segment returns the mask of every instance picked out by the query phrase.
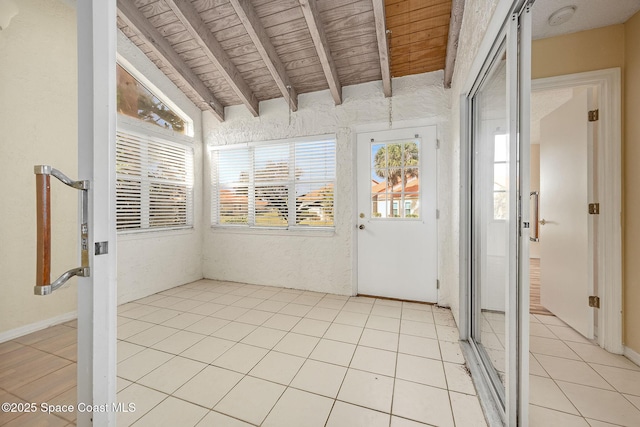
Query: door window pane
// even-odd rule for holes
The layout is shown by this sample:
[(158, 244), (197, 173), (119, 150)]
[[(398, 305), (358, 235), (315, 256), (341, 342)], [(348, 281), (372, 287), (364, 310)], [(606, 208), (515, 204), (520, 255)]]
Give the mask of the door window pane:
[(420, 195), (420, 164), (419, 143), (418, 139), (410, 141), (382, 143), (375, 143), (371, 145), (371, 218), (407, 218), (414, 219), (420, 217), (419, 205)]
[(420, 199), (418, 193), (405, 193), (404, 197), (405, 215), (404, 213), (405, 218), (420, 218)]

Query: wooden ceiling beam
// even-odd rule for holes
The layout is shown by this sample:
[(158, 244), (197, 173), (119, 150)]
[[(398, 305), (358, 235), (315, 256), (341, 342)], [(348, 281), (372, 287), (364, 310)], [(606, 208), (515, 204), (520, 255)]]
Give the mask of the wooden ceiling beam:
[(259, 105), (258, 100), (229, 57), (218, 41), (202, 19), (198, 12), (189, 0), (165, 0), (166, 4), (170, 7), (197, 43), (223, 76), (229, 85), (234, 91), (252, 114), (256, 118), (259, 114)]
[(276, 83), (285, 100), (289, 105), (292, 111), (297, 111), (298, 107), (297, 94), (291, 83), (285, 67), (277, 53), (268, 36), (260, 19), (249, 0), (229, 0), (259, 53)]
[[(126, 24), (129, 27), (145, 40), (150, 49), (174, 72), (176, 76), (197, 93), (205, 105), (207, 109), (211, 110), (220, 121), (224, 121), (224, 107), (216, 98), (209, 89), (182, 59), (175, 51), (169, 43), (136, 7), (133, 1), (127, 0), (117, 0), (117, 7), (120, 13), (120, 17)], [(200, 108), (203, 109), (201, 104)]]
[(323, 25), (321, 21), (315, 0), (299, 0), (302, 8), (303, 13), (318, 55), (332, 95), (336, 105), (342, 104), (342, 88), (338, 76), (337, 70), (330, 51)]
[(385, 4), (384, 0), (373, 0), (373, 7), (377, 40), (378, 44), (378, 50), (380, 62), (383, 87), (383, 91), (386, 98), (392, 96), (392, 92), (391, 75), (389, 51), (385, 18)]
[(464, 12), (465, 2), (464, 0), (452, 0), (452, 7), (446, 54), (444, 85), (446, 89), (451, 87), (454, 71), (459, 39)]

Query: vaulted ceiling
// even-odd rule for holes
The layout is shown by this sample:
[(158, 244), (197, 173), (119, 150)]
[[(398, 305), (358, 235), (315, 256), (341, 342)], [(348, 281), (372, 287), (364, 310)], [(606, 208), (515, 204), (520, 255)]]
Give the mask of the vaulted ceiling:
[(452, 0), (129, 0), (118, 0), (118, 26), (199, 108), (211, 110), (220, 120), (224, 120), (224, 106), (244, 104), (254, 116), (259, 116), (259, 101), (282, 97), (296, 111), (298, 94), (329, 89), (336, 104), (342, 103), (342, 87), (382, 79), (384, 95), (391, 96), (391, 78), (446, 68), (445, 63)]

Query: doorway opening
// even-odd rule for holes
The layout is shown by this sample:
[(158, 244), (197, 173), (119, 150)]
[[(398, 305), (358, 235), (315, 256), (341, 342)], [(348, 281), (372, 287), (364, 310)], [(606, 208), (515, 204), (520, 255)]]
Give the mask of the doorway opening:
[[(603, 70), (534, 80), (532, 84), (531, 147), (531, 219), (533, 224), (530, 245), (530, 263), (532, 267), (531, 308), (536, 316), (546, 310), (556, 315), (573, 328), (589, 339), (596, 339), (600, 346), (613, 353), (622, 354), (620, 306), (621, 302), (620, 251), (621, 232), (618, 217), (620, 210), (620, 121), (619, 102), (620, 90), (620, 69)], [(589, 307), (589, 296), (600, 297), (600, 308)], [(590, 205), (598, 203), (598, 214), (590, 213)]]
[(597, 121), (590, 119), (589, 111), (597, 111), (597, 88), (592, 86), (577, 86), (535, 92), (532, 96), (531, 135), (531, 201), (535, 224), (533, 234), (530, 238), (530, 267), (536, 274), (532, 275), (530, 306), (535, 314), (554, 315), (590, 340), (595, 338), (594, 308), (587, 304), (589, 295), (597, 295), (597, 282), (594, 256), (596, 256), (598, 215), (591, 215), (585, 206), (598, 200), (597, 188), (595, 184), (597, 159)]
[[(529, 421), (531, 425), (560, 417), (565, 425), (587, 415), (612, 423), (623, 424), (638, 416), (633, 406), (621, 392), (617, 380), (620, 374), (631, 375), (640, 368), (622, 356), (620, 307), (621, 295), (620, 264), (620, 168), (619, 69), (612, 69), (536, 80), (532, 81), (531, 124), (531, 213), (532, 229), (530, 245), (529, 388)], [(590, 297), (599, 297), (600, 308), (589, 306)], [(618, 404), (621, 411), (611, 411), (611, 404), (604, 401)], [(599, 211), (592, 207), (599, 202)]]

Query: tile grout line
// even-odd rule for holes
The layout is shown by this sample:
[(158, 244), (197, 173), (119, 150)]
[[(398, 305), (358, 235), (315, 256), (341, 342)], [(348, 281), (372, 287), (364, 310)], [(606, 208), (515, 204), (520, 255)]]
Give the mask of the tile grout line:
[[(401, 306), (400, 315), (400, 319), (398, 331), (398, 340), (396, 346), (396, 357), (394, 369), (394, 374), (392, 388), (392, 393), (389, 411), (390, 416), (389, 417), (389, 427), (391, 427), (393, 416), (393, 406), (394, 402), (397, 374), (398, 361), (399, 357), (400, 338), (402, 327), (402, 320), (403, 311)], [(438, 346), (438, 351), (440, 351), (439, 348)], [(437, 337), (437, 331), (436, 334)]]
[[(299, 324), (303, 317), (301, 317), (296, 323), (296, 324), (292, 326), (290, 330), (277, 342), (271, 350), (269, 350), (261, 360), (253, 366), (245, 376), (245, 377), (250, 375), (249, 374), (271, 351), (275, 351), (274, 348), (294, 329), (297, 324)], [(262, 420), (258, 425), (262, 425), (268, 418), (271, 413), (275, 407), (282, 398), (286, 392), (289, 387), (288, 383), (276, 401), (271, 408), (267, 413)], [(305, 360), (300, 367), (296, 373), (297, 374), (302, 367), (306, 361), (306, 358)], [(259, 379), (263, 381), (269, 381), (264, 379), (260, 378)], [(219, 403), (225, 398), (218, 400), (218, 404)], [(295, 374), (292, 379), (289, 383), (295, 378)], [(229, 391), (230, 392), (233, 388)], [(317, 347), (317, 342), (316, 345)], [(315, 350), (315, 345), (314, 348)]]
[[(354, 357), (357, 350), (358, 345), (364, 333), (365, 328), (371, 314), (367, 314), (367, 318), (364, 323), (365, 325), (362, 330), (358, 339), (358, 343), (355, 343), (355, 347), (348, 364), (347, 364), (345, 373), (339, 386), (330, 412), (325, 423), (325, 427), (326, 427), (328, 423), (337, 401), (345, 381), (346, 377), (349, 372), (350, 367)], [(373, 409), (371, 408), (365, 408), (368, 409)], [(348, 402), (343, 402), (348, 404)], [(363, 314), (365, 313), (360, 313)]]
[[(206, 364), (206, 366), (195, 375), (188, 380), (170, 394), (168, 394), (162, 391), (154, 389), (150, 387), (137, 383), (137, 380), (132, 382), (142, 387), (149, 388), (153, 390), (157, 391), (165, 395), (166, 397), (152, 408), (135, 421), (133, 424), (137, 423), (140, 420), (154, 409), (159, 406), (159, 405), (170, 397), (175, 397), (173, 398), (179, 399), (188, 403), (197, 405), (198, 406), (202, 406), (178, 397), (173, 395), (174, 393), (188, 382), (192, 380), (196, 376), (203, 371), (209, 366), (213, 366), (222, 369), (226, 369), (211, 364), (216, 360), (223, 355), (237, 344), (240, 342), (236, 341), (234, 345), (229, 348), (210, 363)], [(243, 375), (243, 377), (222, 397), (214, 404), (212, 408), (203, 407), (210, 411), (213, 411), (213, 407), (214, 407), (226, 397), (236, 385), (240, 383), (249, 373)], [(165, 353), (174, 355), (173, 357), (165, 362), (166, 363), (175, 358), (179, 356), (171, 353), (165, 352)], [(159, 369), (161, 365), (156, 368), (148, 373), (139, 378), (140, 379), (157, 369)], [(258, 363), (269, 353), (268, 351)], [(190, 348), (197, 344), (196, 343), (189, 347)], [(238, 371), (234, 371), (231, 370), (229, 371), (236, 372)], [(229, 321), (233, 323), (233, 320)], [(161, 351), (160, 349), (155, 351)], [(219, 327), (216, 331), (220, 329)], [(197, 341), (199, 342), (203, 340)], [(203, 362), (197, 361), (201, 363)], [(183, 350), (186, 351), (187, 349)], [(226, 320), (228, 319), (223, 319)], [(207, 335), (210, 336), (212, 335)], [(148, 348), (150, 347), (145, 347)], [(188, 359), (191, 360), (193, 359)], [(223, 414), (226, 415), (228, 414)]]
[[(166, 395), (166, 397), (152, 408), (135, 421), (134, 420), (134, 424), (157, 407), (163, 402), (169, 398), (167, 397), (173, 397), (177, 399), (179, 399), (188, 403), (197, 405), (202, 407), (202, 406), (178, 397), (173, 395), (173, 393), (174, 393), (188, 382), (192, 380), (196, 376), (203, 371), (209, 366), (211, 366), (222, 369), (227, 369), (218, 366), (212, 365), (213, 362), (224, 355), (227, 352), (232, 349), (235, 345), (239, 343), (241, 341), (236, 341), (233, 346), (232, 346), (220, 355), (215, 359), (209, 363), (201, 370), (195, 375), (188, 380), (175, 390), (172, 393), (168, 394), (162, 391), (144, 385), (136, 382), (138, 381), (138, 380), (149, 374), (159, 368), (166, 363), (167, 363), (177, 357), (179, 356), (177, 355), (166, 352), (164, 353), (171, 354), (173, 357), (166, 362), (156, 368), (148, 373), (144, 375), (137, 380), (132, 382), (142, 387), (145, 387), (159, 392)], [(224, 399), (231, 391), (238, 384), (246, 377), (248, 376), (248, 373), (242, 373), (243, 377), (223, 396), (214, 404), (212, 408), (209, 408), (203, 407), (210, 411), (213, 411), (213, 407), (214, 407)], [(256, 364), (261, 362), (260, 361), (268, 354), (269, 354), (269, 350)], [(198, 343), (194, 343), (194, 344), (183, 351), (183, 352), (196, 345)], [(223, 327), (217, 329), (212, 332), (215, 332), (225, 326), (221, 326)], [(162, 351), (162, 350), (152, 349), (154, 350), (163, 352)], [(183, 356), (185, 358), (190, 360), (194, 360), (195, 359), (190, 359)], [(235, 320), (230, 320), (229, 324)], [(237, 372), (238, 371), (228, 370), (233, 372)], [(285, 338), (283, 337), (278, 342)], [(197, 342), (201, 342), (204, 338), (201, 340)], [(196, 361), (201, 363), (203, 363), (200, 361)], [(222, 319), (225, 320), (229, 320), (227, 319)], [(210, 336), (212, 335), (208, 335), (206, 336)], [(147, 347), (145, 348), (149, 348), (151, 347)], [(229, 307), (229, 305), (226, 306)]]

